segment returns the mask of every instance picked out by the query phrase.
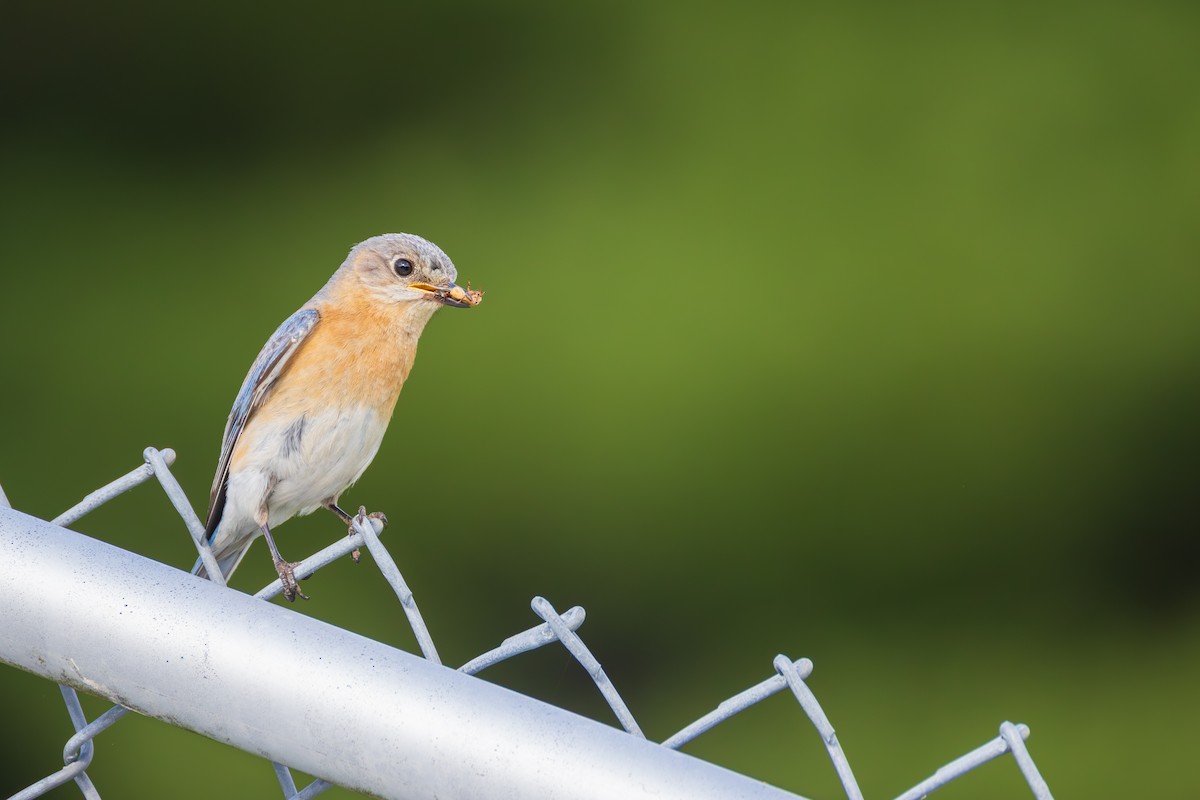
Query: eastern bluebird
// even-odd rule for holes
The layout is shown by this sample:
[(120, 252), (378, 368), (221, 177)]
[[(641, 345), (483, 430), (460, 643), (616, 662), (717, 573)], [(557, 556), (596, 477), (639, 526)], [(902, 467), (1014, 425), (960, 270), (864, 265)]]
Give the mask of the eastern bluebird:
[[(256, 537), (264, 535), (289, 602), (299, 593), (292, 565), (281, 557), (270, 530), (294, 516), (325, 507), (349, 524), (352, 517), (337, 506), (339, 495), (360, 477), (378, 450), (400, 392), (412, 366), (420, 334), (433, 313), (444, 305), (462, 308), (478, 305), (483, 293), (457, 287), (454, 263), (435, 244), (412, 234), (384, 234), (357, 244), (322, 289), (277, 329), (256, 358), (242, 384), (226, 424), (220, 457), (211, 491), (205, 537), (225, 577), (230, 577)], [(194, 571), (202, 577), (207, 573), (199, 563)]]

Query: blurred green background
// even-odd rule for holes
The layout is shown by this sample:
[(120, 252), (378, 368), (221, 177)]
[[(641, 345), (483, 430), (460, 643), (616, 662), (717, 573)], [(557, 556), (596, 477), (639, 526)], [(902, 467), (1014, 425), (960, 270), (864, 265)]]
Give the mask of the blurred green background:
[[(582, 632), (651, 738), (663, 739), (728, 696), (768, 676), (776, 652), (815, 660), (812, 686), (833, 720), (867, 797), (890, 798), (989, 737), (1006, 718), (1031, 725), (1031, 751), (1057, 796), (1195, 796), (1200, 626), (1198, 516), (1200, 369), (1200, 6), (1174, 2), (848, 4), (518, 3), (505, 4), (73, 4), (6, 3), (0, 34), (2, 210), (0, 217), (0, 483), (16, 507), (49, 518), (140, 462), (146, 444), (177, 449), (176, 475), (202, 511), (226, 414), (247, 367), (271, 331), (322, 284), (354, 242), (383, 231), (414, 231), (437, 241), (488, 300), (478, 310), (435, 317), (379, 457), (344, 500), (390, 514), (389, 541), (446, 661), (458, 664), (537, 622), (527, 604), (534, 594), (589, 610)], [(276, 796), (271, 768), (257, 759), (151, 720), (131, 717), (98, 739), (91, 775), (105, 797), (208, 797), (211, 776), (231, 796)], [(810, 797), (841, 795), (820, 740), (791, 699), (779, 696), (698, 740), (686, 750)], [(0, 694), (7, 715), (0, 795), (54, 771), (70, 726), (54, 685), (3, 667)], [(397, 602), (372, 566), (337, 563), (304, 586), (313, 599), (295, 609), (407, 649), (414, 646)], [(83, 520), (78, 530), (186, 569), (195, 553), (160, 491), (148, 485)], [(490, 679), (610, 722), (586, 674), (560, 650), (548, 649), (484, 674)], [(1003, 759), (938, 793), (948, 798), (1028, 797), (1014, 763)], [(295, 559), (342, 534), (322, 513), (286, 524), (280, 546)], [(251, 592), (274, 575), (259, 543), (233, 582)]]

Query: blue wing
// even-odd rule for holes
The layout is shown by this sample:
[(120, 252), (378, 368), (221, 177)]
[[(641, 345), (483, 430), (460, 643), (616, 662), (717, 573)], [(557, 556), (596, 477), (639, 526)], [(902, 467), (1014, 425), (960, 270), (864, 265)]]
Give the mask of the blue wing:
[(206, 538), (210, 542), (220, 522), (225, 503), (230, 459), (239, 437), (256, 409), (261, 405), (288, 362), (319, 321), (319, 312), (312, 308), (302, 308), (282, 323), (261, 350), (247, 374), (236, 398), (225, 428), (221, 453), (210, 496), (209, 512), (206, 527)]

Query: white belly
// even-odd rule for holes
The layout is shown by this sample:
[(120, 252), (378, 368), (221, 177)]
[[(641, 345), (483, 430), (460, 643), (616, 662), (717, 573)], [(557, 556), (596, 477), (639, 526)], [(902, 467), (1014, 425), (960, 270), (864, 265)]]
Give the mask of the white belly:
[(298, 436), (293, 425), (259, 419), (252, 420), (254, 427), (243, 434), (247, 447), (235, 470), (230, 473), (224, 514), (218, 539), (253, 531), (257, 528), (254, 519), (266, 495), (269, 524), (272, 528), (294, 516), (310, 513), (329, 500), (334, 500), (361, 476), (379, 449), (388, 421), (373, 409), (366, 407), (344, 407), (336, 411), (330, 410), (307, 415)]

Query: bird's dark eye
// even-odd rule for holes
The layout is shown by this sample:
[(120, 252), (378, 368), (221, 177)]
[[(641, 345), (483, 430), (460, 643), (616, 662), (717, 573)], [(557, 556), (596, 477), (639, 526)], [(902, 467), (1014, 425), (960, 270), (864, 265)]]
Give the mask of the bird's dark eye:
[(404, 278), (413, 272), (414, 266), (410, 260), (403, 258), (399, 258), (393, 263), (393, 267), (396, 274)]

